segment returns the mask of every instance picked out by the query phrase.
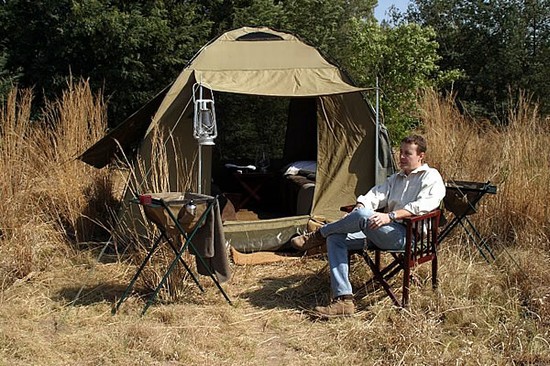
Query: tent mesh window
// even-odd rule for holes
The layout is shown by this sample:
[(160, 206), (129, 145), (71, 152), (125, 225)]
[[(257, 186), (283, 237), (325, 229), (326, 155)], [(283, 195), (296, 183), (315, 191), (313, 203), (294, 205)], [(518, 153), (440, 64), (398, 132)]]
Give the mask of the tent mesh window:
[(264, 32), (253, 32), (244, 35), (237, 38), (238, 41), (268, 41), (283, 40), (283, 38), (282, 37), (277, 35)]

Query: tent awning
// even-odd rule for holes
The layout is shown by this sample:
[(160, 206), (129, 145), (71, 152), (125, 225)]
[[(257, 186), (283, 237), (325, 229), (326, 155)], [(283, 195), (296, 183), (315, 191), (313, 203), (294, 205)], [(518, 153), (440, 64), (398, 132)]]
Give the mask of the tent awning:
[(170, 84), (144, 105), (137, 111), (121, 123), (114, 129), (76, 158), (82, 161), (97, 168), (102, 168), (109, 164), (120, 151), (129, 156), (132, 149), (136, 147), (143, 138), (148, 128), (152, 118), (172, 84)]

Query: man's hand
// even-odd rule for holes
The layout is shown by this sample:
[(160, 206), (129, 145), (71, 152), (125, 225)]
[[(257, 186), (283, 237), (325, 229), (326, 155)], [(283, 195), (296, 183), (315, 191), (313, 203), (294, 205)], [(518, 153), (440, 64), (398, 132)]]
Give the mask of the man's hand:
[(368, 224), (369, 229), (377, 229), (384, 225), (388, 224), (392, 221), (387, 213), (379, 213), (377, 212), (372, 215), (369, 219), (369, 226)]

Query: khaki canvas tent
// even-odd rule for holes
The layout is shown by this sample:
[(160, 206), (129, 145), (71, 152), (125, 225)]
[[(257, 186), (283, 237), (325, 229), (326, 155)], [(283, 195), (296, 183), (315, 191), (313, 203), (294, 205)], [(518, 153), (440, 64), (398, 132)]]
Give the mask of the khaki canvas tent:
[[(242, 251), (277, 250), (292, 236), (304, 229), (310, 217), (321, 216), (329, 221), (341, 217), (340, 206), (354, 202), (357, 195), (362, 194), (393, 171), (391, 151), (385, 129), (377, 123), (373, 109), (363, 94), (364, 90), (353, 85), (348, 77), (337, 67), (329, 62), (313, 47), (306, 44), (294, 35), (263, 27), (257, 28), (244, 27), (226, 33), (203, 47), (195, 56), (175, 81), (144, 106), (79, 157), (83, 161), (99, 168), (106, 166), (120, 153), (127, 155), (137, 152), (137, 157), (147, 165), (153, 161), (153, 129), (161, 129), (166, 139), (165, 147), (169, 165), (168, 169), (169, 191), (197, 191), (199, 145), (193, 137), (193, 84), (200, 82), (215, 92), (290, 98), (284, 155), (287, 161), (311, 159), (301, 155), (313, 152), (317, 164), (314, 190), (309, 211), (302, 215), (257, 221), (227, 221), (224, 225), (225, 234), (231, 245)], [(201, 150), (202, 165), (200, 171), (202, 193), (210, 194), (212, 147), (203, 146)], [(143, 188), (136, 187), (130, 194), (143, 193)], [(148, 176), (141, 176), (137, 179), (147, 180)], [(312, 144), (304, 144), (308, 140), (313, 140)]]

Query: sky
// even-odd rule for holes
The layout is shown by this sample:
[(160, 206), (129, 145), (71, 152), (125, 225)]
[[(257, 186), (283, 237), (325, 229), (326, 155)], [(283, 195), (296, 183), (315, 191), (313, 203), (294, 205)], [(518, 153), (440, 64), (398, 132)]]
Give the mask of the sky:
[(378, 5), (375, 9), (375, 16), (379, 21), (387, 17), (385, 13), (389, 7), (393, 4), (394, 5), (398, 8), (400, 12), (404, 12), (406, 9), (410, 1), (408, 0), (378, 0)]

